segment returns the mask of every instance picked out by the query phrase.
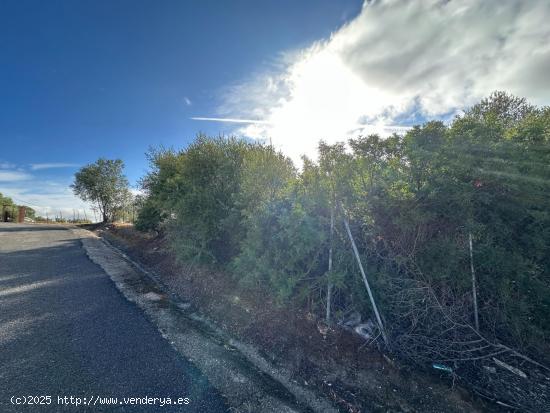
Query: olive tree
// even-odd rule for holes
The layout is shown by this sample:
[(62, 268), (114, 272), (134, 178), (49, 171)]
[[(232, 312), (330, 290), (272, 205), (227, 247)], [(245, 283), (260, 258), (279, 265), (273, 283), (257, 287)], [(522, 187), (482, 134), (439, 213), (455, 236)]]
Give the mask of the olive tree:
[(75, 174), (75, 180), (71, 187), (75, 195), (79, 196), (82, 200), (91, 202), (95, 204), (100, 211), (103, 223), (113, 221), (118, 211), (122, 209), (128, 202), (131, 196), (128, 186), (128, 182), (123, 173), (124, 164), (121, 159), (111, 160), (100, 158), (95, 163), (84, 166)]

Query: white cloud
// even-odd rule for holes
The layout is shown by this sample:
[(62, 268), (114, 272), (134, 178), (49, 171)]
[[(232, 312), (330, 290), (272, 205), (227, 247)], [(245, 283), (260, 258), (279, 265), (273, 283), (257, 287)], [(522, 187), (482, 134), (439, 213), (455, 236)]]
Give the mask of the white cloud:
[(366, 2), (360, 14), (325, 40), (320, 41), (307, 48), (282, 55), (276, 68), (227, 89), (218, 112), (219, 120), (231, 121), (241, 120), (248, 124), (235, 130), (239, 134), (254, 138), (270, 138), (274, 144), (296, 159), (303, 153), (312, 155), (320, 138), (333, 143), (353, 135), (377, 132), (385, 134), (405, 119), (450, 117), (495, 90), (505, 90), (528, 99), (537, 104), (549, 104), (550, 98), (550, 2), (546, 0), (460, 0), (445, 1), (441, 0), (408, 1), (404, 0), (381, 0)]
[(60, 168), (65, 168), (78, 167), (79, 165), (80, 164), (70, 163), (38, 163), (34, 164), (30, 165), (32, 171), (37, 170), (49, 169)]
[(27, 180), (32, 179), (32, 175), (29, 174), (24, 172), (13, 170), (0, 170), (0, 182), (15, 182)]
[(233, 123), (256, 124), (272, 124), (269, 122), (256, 120), (246, 119), (224, 118), (214, 117), (191, 117), (190, 119), (194, 120), (203, 121), (212, 121), (216, 122)]

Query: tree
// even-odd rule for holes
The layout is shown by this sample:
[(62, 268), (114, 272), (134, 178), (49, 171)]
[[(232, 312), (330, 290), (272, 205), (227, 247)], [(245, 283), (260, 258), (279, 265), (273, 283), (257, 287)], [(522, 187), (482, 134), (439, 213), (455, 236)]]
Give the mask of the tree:
[(25, 209), (25, 216), (26, 218), (35, 219), (36, 213), (36, 212), (33, 208), (26, 206)]
[(0, 222), (14, 220), (15, 214), (16, 214), (15, 209), (16, 206), (12, 199), (4, 196), (0, 192)]
[(97, 205), (102, 217), (103, 223), (113, 221), (117, 212), (126, 205), (130, 196), (130, 192), (128, 188), (128, 182), (123, 173), (124, 164), (121, 159), (111, 160), (100, 158), (95, 163), (84, 166), (75, 174), (75, 180), (71, 187), (76, 195), (85, 201), (89, 201)]
[(25, 217), (29, 218), (34, 219), (35, 215), (35, 210), (29, 206), (23, 205), (17, 205), (11, 198), (3, 196), (0, 192), (0, 222), (5, 221), (16, 221), (19, 213), (19, 208), (25, 206)]
[(177, 152), (171, 149), (166, 149), (162, 148), (150, 148), (146, 155), (150, 166), (150, 170), (145, 177), (140, 180), (140, 185), (144, 195), (136, 199), (136, 209), (138, 213), (135, 225), (138, 230), (142, 231), (159, 230), (162, 224), (170, 217), (174, 215), (180, 188), (183, 188), (183, 170), (186, 158), (186, 155), (184, 151)]

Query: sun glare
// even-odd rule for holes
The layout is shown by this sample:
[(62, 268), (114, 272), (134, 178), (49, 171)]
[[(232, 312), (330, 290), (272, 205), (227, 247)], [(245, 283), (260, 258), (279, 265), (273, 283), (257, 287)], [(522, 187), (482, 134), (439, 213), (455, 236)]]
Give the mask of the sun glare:
[[(379, 126), (385, 124), (376, 118), (390, 103), (391, 97), (369, 86), (349, 68), (336, 52), (329, 47), (315, 46), (305, 53), (283, 76), (290, 93), (272, 110), (267, 123), (270, 126), (263, 128), (253, 125), (248, 127), (247, 133), (266, 133), (274, 145), (281, 148), (296, 161), (304, 154), (310, 156), (315, 153), (317, 141), (324, 140), (328, 142), (345, 141), (351, 132), (385, 132)], [(360, 122), (366, 112), (374, 117), (367, 123)]]

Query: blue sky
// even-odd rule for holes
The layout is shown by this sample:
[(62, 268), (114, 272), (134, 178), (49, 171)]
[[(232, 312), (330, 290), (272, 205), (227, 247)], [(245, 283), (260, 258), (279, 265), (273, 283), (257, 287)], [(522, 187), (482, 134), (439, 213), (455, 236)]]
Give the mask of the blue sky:
[[(57, 163), (83, 165), (101, 156), (125, 160), (127, 177), (134, 183), (146, 170), (144, 153), (150, 145), (183, 146), (199, 131), (215, 134), (231, 132), (224, 124), (193, 121), (190, 117), (214, 113), (224, 87), (267, 65), (279, 51), (305, 46), (317, 39), (326, 36), (360, 11), (360, 1), (212, 1), (12, 1), (0, 2), (0, 91), (3, 103), (0, 113), (0, 165), (21, 173), (17, 181), (11, 181), (20, 198), (31, 199), (38, 183), (67, 185), (71, 180), (74, 166), (31, 170), (31, 164)], [(9, 194), (10, 183), (0, 181), (0, 186)], [(28, 195), (18, 189), (28, 185)]]
[[(549, 2), (543, 0), (463, 2), (384, 0), (363, 3), (359, 0), (152, 1), (50, 1), (8, 0), (0, 2), (0, 192), (47, 211), (85, 207), (72, 196), (68, 187), (77, 168), (100, 157), (124, 159), (129, 180), (134, 184), (147, 168), (144, 153), (150, 145), (183, 147), (200, 131), (210, 134), (234, 134), (251, 138), (269, 139), (295, 159), (302, 153), (313, 154), (317, 140), (336, 141), (361, 133), (404, 131), (410, 124), (432, 118), (447, 119), (492, 91), (500, 88), (524, 96), (539, 104), (548, 104), (550, 60)], [(217, 118), (210, 121), (192, 118)]]

